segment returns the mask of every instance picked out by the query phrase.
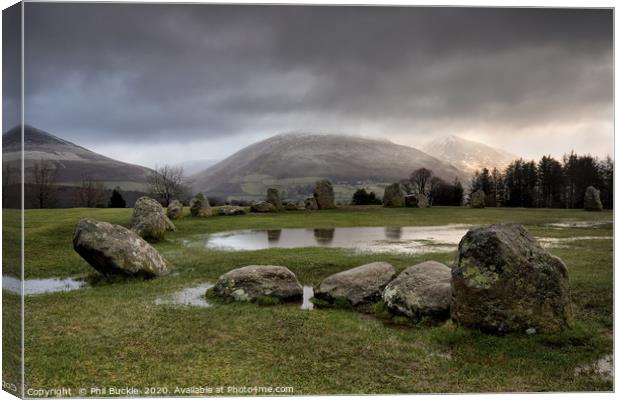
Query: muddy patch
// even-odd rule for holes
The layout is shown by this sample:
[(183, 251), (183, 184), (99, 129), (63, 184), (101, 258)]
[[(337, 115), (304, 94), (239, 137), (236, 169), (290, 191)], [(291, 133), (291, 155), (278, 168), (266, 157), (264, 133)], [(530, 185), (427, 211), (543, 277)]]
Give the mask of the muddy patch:
[[(44, 279), (27, 279), (23, 281), (23, 295), (35, 295), (62, 292), (67, 292), (83, 288), (88, 286), (86, 282), (72, 278), (48, 278)], [(22, 294), (22, 280), (9, 276), (2, 276), (2, 289), (20, 295)]]

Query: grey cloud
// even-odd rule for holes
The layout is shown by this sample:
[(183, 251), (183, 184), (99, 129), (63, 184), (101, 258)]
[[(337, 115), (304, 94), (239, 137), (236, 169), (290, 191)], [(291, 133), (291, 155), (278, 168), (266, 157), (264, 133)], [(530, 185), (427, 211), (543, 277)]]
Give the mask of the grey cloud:
[(612, 14), (610, 10), (354, 7), (265, 6), (26, 3), (26, 115), (29, 123), (81, 143), (128, 142), (184, 137), (187, 141), (236, 136), (259, 129), (267, 136), (284, 131), (313, 129), (354, 133), (358, 126), (373, 126), (376, 134), (389, 137), (391, 132), (409, 132), (411, 136), (427, 137), (447, 127), (466, 130), (496, 127), (496, 135), (511, 134), (521, 129), (555, 123), (611, 121), (612, 87)]

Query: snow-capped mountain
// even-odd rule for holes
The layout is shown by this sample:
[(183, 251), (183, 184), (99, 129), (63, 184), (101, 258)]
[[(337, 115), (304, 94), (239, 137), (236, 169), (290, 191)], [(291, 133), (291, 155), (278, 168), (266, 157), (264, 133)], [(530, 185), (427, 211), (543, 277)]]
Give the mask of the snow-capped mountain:
[(491, 169), (495, 168), (504, 169), (511, 162), (519, 157), (509, 152), (499, 149), (477, 142), (469, 140), (456, 136), (450, 136), (434, 140), (422, 147), (422, 150), (431, 155), (440, 159), (445, 162), (449, 163), (470, 175), (484, 167)]

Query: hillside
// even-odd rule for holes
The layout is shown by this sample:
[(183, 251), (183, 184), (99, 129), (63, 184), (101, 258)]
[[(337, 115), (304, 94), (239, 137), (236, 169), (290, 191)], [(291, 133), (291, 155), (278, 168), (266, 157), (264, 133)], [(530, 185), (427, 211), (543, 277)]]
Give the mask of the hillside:
[[(124, 189), (134, 189), (139, 190), (143, 188), (146, 177), (151, 170), (141, 166), (121, 162), (96, 153), (44, 131), (25, 124), (24, 131), (24, 159), (26, 182), (31, 178), (33, 166), (42, 160), (49, 160), (56, 170), (54, 183), (69, 186), (79, 184), (84, 179), (104, 182), (107, 187), (119, 186)], [(3, 154), (3, 168), (10, 166), (14, 171), (19, 169), (21, 145), (21, 132), (20, 127), (15, 127), (4, 134), (2, 138)]]
[(486, 167), (490, 169), (494, 168), (503, 169), (512, 161), (520, 157), (506, 151), (499, 149), (477, 142), (461, 138), (457, 136), (450, 136), (434, 140), (422, 147), (425, 152), (442, 160), (449, 163), (468, 174), (472, 176), (475, 171)]
[(316, 180), (322, 178), (329, 178), (336, 184), (336, 192), (344, 199), (357, 187), (366, 186), (379, 191), (384, 184), (407, 178), (415, 169), (423, 167), (433, 170), (434, 174), (449, 181), (464, 176), (458, 169), (417, 149), (392, 143), (388, 141), (371, 139), (342, 135), (299, 134), (278, 135), (246, 147), (222, 161), (192, 177), (194, 189), (212, 196), (243, 198), (258, 198), (264, 195), (267, 186), (274, 186), (284, 190), (285, 196), (290, 198), (301, 197), (308, 194)]

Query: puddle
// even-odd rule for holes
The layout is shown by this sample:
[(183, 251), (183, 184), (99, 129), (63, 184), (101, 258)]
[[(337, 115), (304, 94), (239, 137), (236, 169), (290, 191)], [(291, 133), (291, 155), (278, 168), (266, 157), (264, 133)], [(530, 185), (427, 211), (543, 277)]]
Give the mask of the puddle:
[(360, 252), (388, 252), (393, 253), (416, 254), (454, 250), (462, 238), (470, 227), (469, 225), (455, 224), (451, 225), (414, 227), (351, 227), (333, 228), (254, 230), (236, 231), (213, 234), (208, 237), (205, 244), (208, 248), (232, 251), (251, 250), (258, 250), (274, 248), (322, 247), (351, 249)]
[(614, 222), (611, 220), (604, 220), (602, 221), (567, 221), (555, 223), (551, 223), (544, 225), (549, 227), (564, 228), (583, 228), (596, 227), (602, 225), (612, 224)]
[(205, 297), (206, 291), (215, 285), (209, 283), (205, 283), (198, 286), (184, 289), (170, 296), (163, 298), (159, 298), (155, 300), (155, 304), (159, 305), (166, 304), (171, 304), (201, 307), (209, 307), (210, 305)]
[(569, 247), (570, 243), (577, 241), (586, 240), (611, 240), (614, 238), (611, 236), (583, 236), (581, 237), (552, 238), (547, 237), (537, 238), (537, 239), (542, 246), (548, 248), (565, 248)]
[(314, 308), (314, 304), (309, 300), (314, 296), (313, 287), (311, 286), (303, 286), (303, 299), (300, 308), (304, 310), (313, 310)]
[[(33, 295), (60, 292), (66, 292), (76, 290), (81, 288), (87, 286), (85, 282), (70, 278), (50, 278), (46, 279), (28, 279), (24, 280), (24, 295)], [(2, 289), (20, 295), (22, 292), (22, 280), (9, 276), (2, 276)]]
[(604, 379), (609, 380), (613, 380), (613, 354), (608, 354), (591, 364), (580, 366), (575, 369), (575, 375), (589, 374), (592, 373), (599, 375)]

